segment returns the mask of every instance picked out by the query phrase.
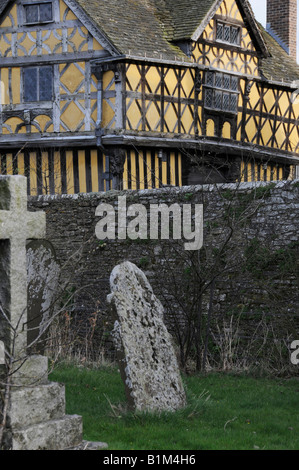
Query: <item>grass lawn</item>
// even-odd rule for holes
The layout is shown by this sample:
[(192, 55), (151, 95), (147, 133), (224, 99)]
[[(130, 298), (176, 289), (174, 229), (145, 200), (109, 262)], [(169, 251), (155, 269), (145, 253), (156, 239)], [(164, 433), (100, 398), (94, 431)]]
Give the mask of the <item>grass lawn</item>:
[(186, 408), (173, 413), (150, 414), (127, 411), (123, 384), (117, 368), (111, 367), (92, 369), (60, 365), (50, 376), (51, 380), (64, 383), (66, 387), (66, 414), (80, 414), (83, 418), (84, 440), (107, 442), (110, 450), (252, 450), (256, 449), (267, 450), (299, 450), (299, 413), (298, 409), (299, 391), (299, 378), (287, 379), (257, 378), (220, 373), (183, 377), (188, 401)]

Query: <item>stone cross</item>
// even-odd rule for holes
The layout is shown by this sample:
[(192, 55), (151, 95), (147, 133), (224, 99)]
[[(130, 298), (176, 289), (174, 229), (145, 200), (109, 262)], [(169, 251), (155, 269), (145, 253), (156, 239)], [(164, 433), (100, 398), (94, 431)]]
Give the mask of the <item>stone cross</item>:
[(6, 340), (9, 344), (5, 346), (11, 349), (13, 345), (13, 355), (15, 358), (26, 352), (27, 340), (26, 324), (27, 320), (27, 273), (26, 250), (26, 240), (31, 239), (43, 238), (45, 235), (46, 224), (44, 212), (27, 212), (27, 179), (22, 176), (0, 176), (0, 259), (0, 304), (3, 311), (0, 311), (0, 326), (6, 322), (3, 319), (3, 312), (7, 317), (10, 324), (8, 336)]

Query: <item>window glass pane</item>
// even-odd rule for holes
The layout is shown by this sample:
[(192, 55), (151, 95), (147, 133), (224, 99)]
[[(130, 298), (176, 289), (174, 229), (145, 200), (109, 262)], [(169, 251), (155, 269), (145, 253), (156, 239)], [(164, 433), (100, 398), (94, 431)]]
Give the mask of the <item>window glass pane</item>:
[(38, 4), (34, 5), (26, 5), (25, 7), (25, 11), (26, 23), (34, 23), (38, 22)]
[(215, 79), (215, 86), (218, 88), (222, 88), (222, 74), (218, 74), (217, 72)]
[(230, 95), (227, 93), (223, 93), (223, 109), (226, 110), (230, 110)]
[(223, 88), (228, 89), (230, 89), (230, 76), (226, 75), (224, 75), (223, 78)]
[(230, 42), (230, 27), (225, 25), (224, 28), (224, 35), (223, 40), (227, 42)]
[(52, 67), (40, 67), (39, 72), (39, 100), (42, 101), (47, 101), (52, 100), (52, 91), (53, 87), (52, 78)]
[(223, 37), (223, 24), (219, 23), (217, 23), (216, 34), (216, 39), (221, 39), (222, 41)]
[(238, 89), (238, 79), (235, 77), (231, 77), (231, 89), (235, 91), (239, 90)]
[(231, 93), (230, 109), (231, 111), (235, 112), (237, 111), (238, 101), (238, 95), (232, 94)]
[(213, 86), (214, 83), (212, 82), (214, 82), (213, 77), (214, 79), (214, 74), (211, 72), (207, 72), (206, 77), (206, 84), (207, 84), (211, 86)]
[(23, 75), (24, 79), (24, 100), (25, 102), (32, 101), (37, 101), (37, 84), (38, 86), (37, 77), (38, 69), (35, 67), (31, 67), (29, 68), (25, 68), (24, 71)]
[(52, 19), (52, 3), (44, 3), (46, 4), (41, 4), (39, 5), (40, 9), (40, 22), (47, 21), (51, 21)]
[(205, 105), (208, 107), (212, 107), (213, 103), (213, 90), (211, 89), (206, 89), (205, 96)]
[(218, 109), (222, 109), (222, 92), (220, 92), (216, 91), (215, 94), (215, 108)]
[(238, 44), (238, 39), (239, 33), (238, 35), (239, 30), (238, 28), (232, 27), (231, 30), (231, 40), (232, 44)]

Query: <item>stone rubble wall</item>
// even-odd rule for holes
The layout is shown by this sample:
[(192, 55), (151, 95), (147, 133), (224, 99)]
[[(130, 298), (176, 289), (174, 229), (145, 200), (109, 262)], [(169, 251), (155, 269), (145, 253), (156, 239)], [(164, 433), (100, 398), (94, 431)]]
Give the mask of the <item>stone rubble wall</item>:
[[(114, 266), (125, 260), (131, 261), (142, 269), (148, 278), (156, 295), (160, 299), (169, 315), (165, 322), (172, 326), (171, 311), (179, 312), (180, 299), (175, 298), (174, 286), (183, 286), (190, 271), (186, 257), (199, 257), (197, 252), (186, 252), (181, 241), (167, 240), (112, 240), (100, 241), (95, 236), (95, 227), (99, 217), (95, 217), (95, 210), (100, 203), (109, 203), (117, 209), (118, 195), (126, 196), (127, 204), (140, 203), (146, 205), (157, 203), (200, 204), (204, 205), (204, 246), (199, 255), (203, 266), (219, 256), (223, 256), (219, 250), (231, 227), (233, 235), (229, 241), (229, 249), (225, 255), (224, 266), (231, 266), (221, 274), (221, 269), (216, 278), (213, 305), (213, 315), (226, 315), (246, 312), (251, 319), (264, 314), (278, 324), (281, 334), (299, 336), (299, 301), (298, 297), (299, 277), (299, 181), (192, 186), (180, 188), (167, 187), (154, 190), (96, 193), (74, 195), (30, 197), (29, 209), (46, 211), (47, 239), (53, 244), (64, 275), (64, 280), (69, 278), (71, 282), (68, 288), (76, 300), (75, 315), (81, 322), (82, 336), (90, 329), (91, 321), (97, 311), (97, 326), (110, 330), (106, 298), (109, 293), (109, 277)], [(207, 312), (208, 304), (207, 298), (204, 302), (204, 311)], [(249, 321), (247, 335), (251, 334)], [(203, 298), (208, 297), (207, 289)]]

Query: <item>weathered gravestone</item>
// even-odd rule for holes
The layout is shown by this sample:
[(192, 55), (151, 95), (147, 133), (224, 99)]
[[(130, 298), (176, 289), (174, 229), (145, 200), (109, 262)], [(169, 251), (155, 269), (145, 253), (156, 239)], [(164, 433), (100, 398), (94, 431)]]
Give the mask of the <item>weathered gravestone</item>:
[(27, 243), (27, 272), (28, 286), (27, 290), (28, 296), (27, 342), (31, 351), (44, 355), (47, 329), (53, 315), (55, 302), (57, 300), (58, 294), (60, 267), (57, 261), (54, 248), (50, 242), (46, 240), (32, 240)]
[(115, 267), (110, 275), (110, 282), (111, 294), (108, 295), (107, 300), (110, 305), (115, 316), (115, 321), (113, 335), (116, 348), (119, 358), (120, 370), (124, 383), (129, 406), (138, 410), (148, 410), (155, 411), (168, 410), (172, 411), (185, 406), (186, 401), (185, 394), (171, 338), (163, 321), (163, 306), (154, 294), (152, 288), (143, 272), (134, 264), (126, 261)]
[[(27, 293), (26, 240), (33, 238), (43, 238), (45, 234), (45, 213), (27, 213), (27, 182), (25, 177), (19, 176), (0, 176), (0, 339), (8, 357), (12, 357), (14, 361), (14, 367), (10, 371), (12, 380), (9, 397), (8, 418), (2, 445), (5, 449), (20, 450), (39, 450), (46, 449), (51, 450), (78, 447), (82, 442), (82, 418), (77, 415), (65, 416), (65, 408), (64, 385), (47, 381), (48, 364), (47, 358), (39, 355), (27, 356), (27, 334), (26, 330), (27, 316)], [(5, 385), (8, 379), (7, 371), (1, 366), (1, 382)], [(0, 397), (4, 397), (2, 389)]]

